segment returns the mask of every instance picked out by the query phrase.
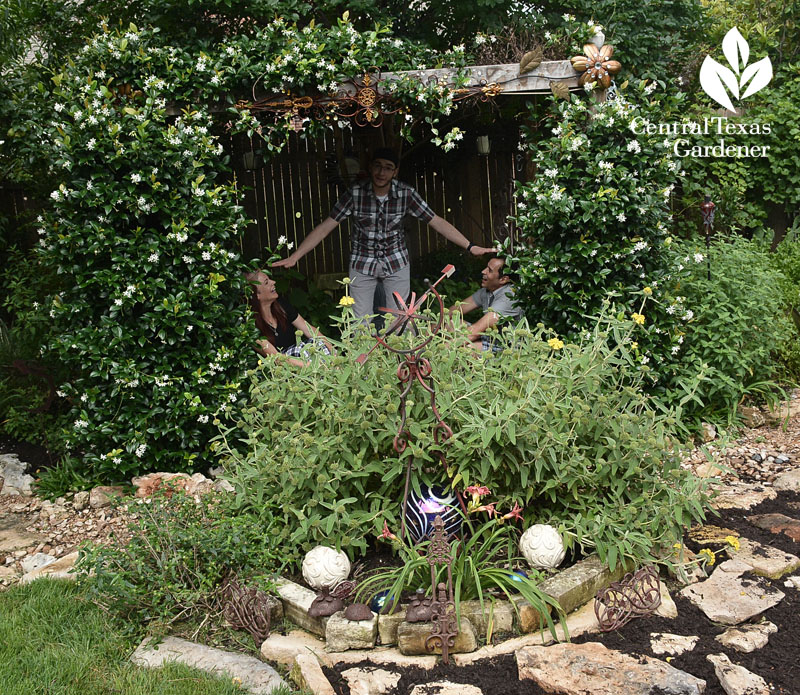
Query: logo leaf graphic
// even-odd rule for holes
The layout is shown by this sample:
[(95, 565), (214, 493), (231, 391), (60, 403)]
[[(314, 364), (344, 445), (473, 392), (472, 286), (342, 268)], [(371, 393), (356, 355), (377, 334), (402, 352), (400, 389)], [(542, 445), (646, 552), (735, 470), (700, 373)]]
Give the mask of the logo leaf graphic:
[(768, 56), (752, 64), (745, 68), (741, 76), (741, 87), (744, 88), (748, 81), (752, 80), (741, 97), (741, 100), (759, 91), (769, 83), (773, 76), (773, 71), (771, 62)]
[(749, 46), (747, 42), (736, 27), (728, 31), (722, 42), (722, 46), (723, 52), (728, 62), (738, 76), (740, 72), (739, 63), (739, 58), (741, 55), (741, 64), (742, 70), (747, 65), (749, 54)]
[(733, 71), (719, 63), (707, 55), (701, 67), (699, 78), (702, 88), (711, 98), (728, 110), (735, 112), (735, 109), (725, 88), (727, 86), (731, 93), (738, 99), (739, 95), (739, 88), (737, 78)]

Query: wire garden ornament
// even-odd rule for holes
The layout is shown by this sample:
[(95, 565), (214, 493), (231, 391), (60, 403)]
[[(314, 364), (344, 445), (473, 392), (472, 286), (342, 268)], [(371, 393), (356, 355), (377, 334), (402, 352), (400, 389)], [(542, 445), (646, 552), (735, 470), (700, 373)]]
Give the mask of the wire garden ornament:
[(626, 575), (619, 581), (611, 584), (597, 593), (595, 600), (595, 612), (601, 631), (607, 632), (619, 629), (633, 619), (651, 614), (661, 605), (660, 582), (657, 569), (653, 566), (647, 566)]
[(252, 637), (258, 647), (269, 637), (271, 620), (271, 607), (276, 601), (265, 592), (255, 588), (242, 587), (235, 578), (228, 581), (224, 589), (225, 602), (223, 609), (223, 615), (228, 622), (235, 629), (247, 631)]

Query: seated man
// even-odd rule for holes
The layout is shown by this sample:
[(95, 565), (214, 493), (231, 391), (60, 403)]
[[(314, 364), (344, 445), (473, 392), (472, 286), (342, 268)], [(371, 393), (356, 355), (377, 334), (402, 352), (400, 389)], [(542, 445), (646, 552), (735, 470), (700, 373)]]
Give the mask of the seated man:
[(512, 274), (504, 270), (505, 258), (491, 258), (482, 273), (481, 288), (468, 298), (449, 309), (451, 315), (456, 312), (464, 315), (480, 308), (483, 312), (483, 316), (469, 327), (468, 337), (470, 346), (477, 350), (492, 350), (496, 352), (502, 350), (502, 345), (486, 333), (489, 328), (496, 325), (502, 319), (520, 319), (524, 313), (515, 301)]

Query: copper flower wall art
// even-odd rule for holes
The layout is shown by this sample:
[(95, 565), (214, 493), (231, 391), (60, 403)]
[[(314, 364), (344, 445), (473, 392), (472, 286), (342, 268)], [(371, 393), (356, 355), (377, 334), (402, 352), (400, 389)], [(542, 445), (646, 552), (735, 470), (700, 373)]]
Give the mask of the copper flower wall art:
[(613, 75), (617, 74), (621, 69), (621, 62), (611, 59), (614, 49), (612, 45), (604, 45), (599, 50), (594, 44), (586, 44), (583, 49), (585, 55), (575, 56), (570, 59), (575, 70), (583, 73), (578, 81), (580, 85), (597, 82), (604, 88), (610, 87)]

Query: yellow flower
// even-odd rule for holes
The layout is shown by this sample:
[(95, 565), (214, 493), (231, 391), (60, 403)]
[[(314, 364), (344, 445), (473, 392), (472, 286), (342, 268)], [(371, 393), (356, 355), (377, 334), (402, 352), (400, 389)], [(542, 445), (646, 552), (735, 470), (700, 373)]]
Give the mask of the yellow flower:
[(633, 313), (631, 318), (632, 318), (635, 323), (639, 325), (644, 325), (645, 321), (645, 316), (642, 314), (637, 313)]
[(242, 683), (242, 679), (239, 677), (233, 677), (232, 680), (233, 685), (238, 686), (236, 687), (241, 687)]
[(710, 566), (715, 563), (715, 554), (711, 550), (707, 548), (702, 548), (698, 553), (698, 557), (705, 558), (704, 563)]
[(558, 350), (564, 347), (564, 342), (559, 339), (554, 337), (547, 341), (548, 345), (554, 350)]
[(346, 295), (340, 298), (339, 305), (342, 306), (350, 306), (354, 304), (355, 302), (354, 298), (350, 296)]
[(632, 341), (630, 345), (631, 349), (634, 350), (638, 349), (638, 342), (636, 341)]
[(652, 288), (648, 286), (643, 288), (643, 293), (648, 296), (651, 296), (653, 293)]
[(740, 543), (738, 538), (734, 536), (726, 536), (724, 540), (737, 552), (740, 548)]

